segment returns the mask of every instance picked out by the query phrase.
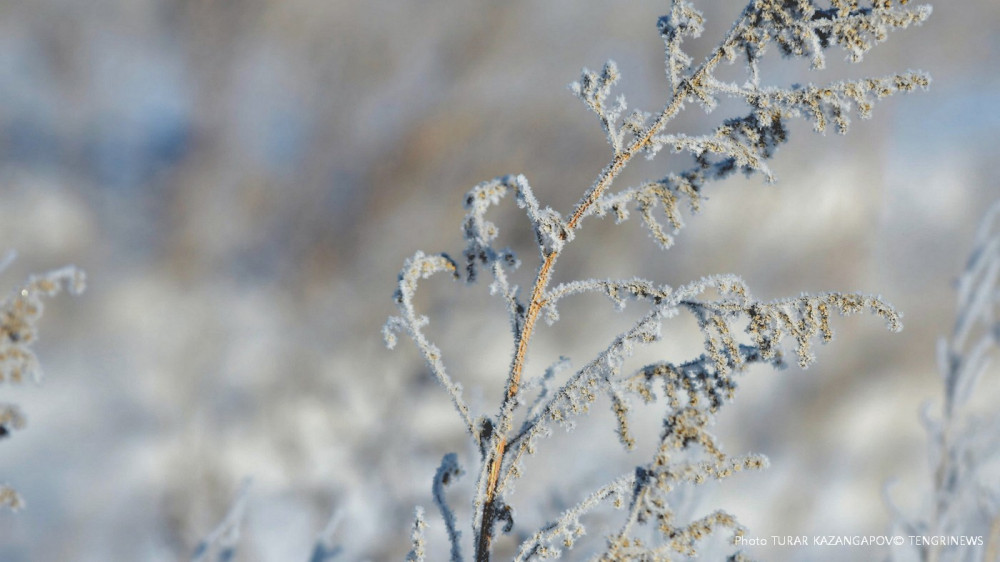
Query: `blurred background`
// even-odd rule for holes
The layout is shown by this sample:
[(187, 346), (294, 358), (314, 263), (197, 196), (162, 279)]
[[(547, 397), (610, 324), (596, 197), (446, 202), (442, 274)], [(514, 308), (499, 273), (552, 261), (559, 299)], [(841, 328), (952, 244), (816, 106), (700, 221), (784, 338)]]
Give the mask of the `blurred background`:
[[(37, 348), (46, 376), (42, 384), (3, 389), (28, 415), (28, 429), (1, 444), (0, 479), (19, 489), (29, 506), (19, 514), (0, 513), (0, 560), (184, 560), (223, 516), (244, 478), (252, 477), (238, 561), (306, 561), (317, 535), (334, 512), (341, 518), (334, 538), (346, 560), (402, 560), (415, 504), (429, 508), (432, 544), (440, 548), (443, 527), (430, 499), (431, 478), (444, 452), (457, 451), (468, 468), (476, 459), (444, 392), (433, 382), (410, 341), (389, 352), (380, 337), (401, 263), (416, 250), (459, 252), (463, 194), (478, 182), (507, 173), (525, 173), (543, 203), (568, 212), (610, 156), (598, 122), (566, 89), (582, 67), (617, 60), (629, 106), (655, 112), (665, 101), (662, 44), (655, 25), (668, 3), (563, 0), (322, 2), (315, 0), (35, 0), (6, 2), (0, 9), (0, 248), (20, 254), (0, 280), (8, 292), (30, 274), (74, 263), (88, 272), (88, 292), (50, 301)], [(695, 511), (726, 507), (755, 535), (882, 534), (890, 521), (880, 491), (891, 477), (900, 503), (917, 508), (927, 492), (926, 443), (916, 414), (922, 402), (940, 397), (933, 346), (952, 326), (955, 280), (983, 209), (1000, 195), (994, 164), (1000, 131), (1000, 3), (939, 1), (927, 25), (896, 33), (858, 66), (841, 64), (842, 52), (829, 52), (830, 70), (810, 73), (802, 63), (771, 58), (763, 79), (776, 85), (876, 76), (917, 67), (934, 76), (931, 91), (887, 99), (845, 136), (816, 134), (800, 122), (772, 164), (778, 183), (739, 177), (709, 187), (708, 199), (664, 254), (638, 223), (591, 219), (560, 263), (557, 279), (643, 275), (675, 286), (711, 273), (739, 273), (762, 300), (832, 290), (878, 293), (904, 313), (905, 331), (891, 335), (877, 318), (836, 319), (836, 339), (809, 370), (753, 370), (715, 428), (728, 453), (764, 452), (773, 467), (705, 490)], [(420, 304), (432, 319), (430, 330), (477, 412), (493, 413), (512, 350), (501, 306), (487, 298), (487, 286), (461, 287), (441, 278), (424, 283)], [(520, 525), (539, 524), (595, 486), (641, 462), (660, 427), (652, 410), (639, 453), (621, 453), (610, 414), (602, 403), (576, 432), (549, 439), (514, 496)], [(555, 327), (541, 329), (528, 368), (537, 373), (561, 353), (581, 365), (641, 311), (618, 315), (601, 299), (580, 297)], [(525, 263), (515, 281), (527, 286), (537, 264), (528, 224), (510, 201), (492, 215)], [(729, 28), (743, 1), (701, 2), (709, 27), (689, 49), (699, 60)], [(758, 558), (836, 560), (885, 554), (865, 549), (750, 549)], [(700, 352), (692, 322), (680, 319), (653, 356), (684, 359)], [(688, 164), (688, 157), (664, 155), (626, 171), (619, 188)], [(694, 105), (676, 122), (677, 130), (704, 132), (731, 115), (732, 105), (707, 115)], [(474, 467), (449, 497), (463, 507), (475, 477)], [(605, 530), (597, 522), (589, 531), (597, 542)]]

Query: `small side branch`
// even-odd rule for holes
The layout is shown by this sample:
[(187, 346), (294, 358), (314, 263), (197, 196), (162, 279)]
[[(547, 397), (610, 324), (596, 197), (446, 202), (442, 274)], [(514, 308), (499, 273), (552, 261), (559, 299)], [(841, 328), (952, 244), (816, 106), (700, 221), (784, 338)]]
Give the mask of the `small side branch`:
[(451, 548), (451, 562), (462, 562), (460, 539), (461, 533), (457, 530), (455, 517), (453, 512), (447, 504), (445, 496), (445, 487), (453, 483), (463, 472), (459, 465), (456, 453), (449, 453), (444, 456), (435, 476), (432, 490), (435, 503), (438, 507), (444, 520)]
[(421, 329), (430, 321), (426, 317), (417, 314), (413, 304), (413, 299), (419, 280), (427, 278), (439, 272), (448, 272), (458, 279), (456, 263), (447, 254), (427, 255), (419, 251), (406, 261), (400, 274), (398, 288), (395, 294), (395, 301), (402, 315), (389, 318), (382, 331), (387, 346), (392, 349), (395, 345), (397, 332), (406, 332), (414, 342), (437, 380), (444, 386), (451, 396), (453, 404), (464, 422), (466, 429), (471, 435), (476, 436), (477, 431), (469, 409), (462, 396), (462, 387), (447, 374), (440, 349), (428, 340)]
[(218, 526), (201, 542), (192, 555), (191, 562), (207, 562), (213, 546), (217, 554), (215, 560), (219, 562), (230, 562), (234, 558), (240, 535), (240, 527), (242, 523), (248, 498), (251, 481), (247, 479), (242, 484), (235, 500)]

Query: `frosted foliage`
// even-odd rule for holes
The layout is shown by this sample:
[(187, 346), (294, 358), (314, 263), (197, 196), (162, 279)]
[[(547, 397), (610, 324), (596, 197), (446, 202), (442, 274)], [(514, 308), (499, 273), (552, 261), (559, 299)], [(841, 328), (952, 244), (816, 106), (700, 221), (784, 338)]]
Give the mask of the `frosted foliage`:
[(922, 413), (929, 444), (928, 458), (933, 478), (920, 513), (909, 514), (895, 504), (887, 493), (888, 504), (894, 516), (893, 529), (915, 535), (934, 536), (960, 535), (985, 537), (982, 544), (967, 546), (940, 544), (910, 545), (911, 551), (899, 549), (893, 551), (893, 559), (904, 560), (917, 559), (947, 562), (970, 560), (995, 560), (1000, 552), (1000, 483), (996, 468), (1000, 455), (1000, 418), (995, 407), (997, 396), (990, 396), (987, 402), (992, 406), (986, 412), (974, 407), (971, 398), (989, 387), (982, 383), (983, 377), (997, 377), (996, 359), (1000, 351), (1000, 201), (987, 212), (979, 227), (973, 249), (957, 285), (957, 314), (951, 334), (938, 342), (938, 368), (943, 385), (940, 414), (933, 414), (929, 403)]
[[(30, 276), (26, 284), (12, 291), (0, 304), (0, 382), (15, 384), (22, 383), (29, 375), (36, 382), (41, 380), (41, 372), (38, 360), (32, 348), (38, 336), (37, 325), (44, 311), (43, 298), (53, 297), (65, 290), (74, 295), (80, 294), (85, 289), (85, 276), (82, 271), (73, 267), (67, 267), (41, 275)], [(23, 429), (26, 424), (26, 417), (18, 405), (9, 403), (0, 403), (0, 438), (6, 437), (14, 431)], [(9, 485), (0, 485), (0, 505), (16, 511), (25, 506), (25, 500)], [(0, 271), (14, 258), (11, 252), (0, 267)]]
[(41, 317), (44, 309), (42, 298), (55, 296), (65, 289), (72, 294), (78, 294), (84, 290), (85, 278), (82, 272), (74, 268), (65, 268), (39, 276), (32, 276), (26, 285), (14, 291), (0, 303), (0, 382), (21, 383), (26, 376), (32, 376), (37, 380), (41, 377), (37, 359), (30, 347), (37, 337), (36, 324)]
[[(470, 498), (472, 541), (465, 541), (445, 496), (445, 487), (462, 473), (456, 453), (445, 455), (431, 489), (444, 521), (454, 562), (471, 553), (477, 562), (490, 560), (498, 533), (514, 533), (523, 538), (514, 558), (520, 561), (561, 558), (575, 548), (596, 560), (665, 560), (696, 556), (705, 537), (718, 531), (733, 539), (745, 532), (734, 516), (720, 509), (689, 519), (678, 514), (671, 492), (767, 466), (767, 459), (759, 454), (728, 456), (710, 432), (717, 411), (733, 399), (742, 373), (755, 362), (782, 368), (788, 355), (804, 368), (815, 362), (814, 345), (833, 340), (833, 317), (867, 312), (881, 318), (893, 333), (901, 329), (900, 315), (879, 296), (834, 292), (765, 301), (754, 298), (740, 276), (718, 274), (675, 287), (644, 278), (570, 280), (552, 286), (555, 264), (588, 217), (613, 216), (620, 224), (635, 210), (659, 247), (669, 249), (684, 224), (682, 209), (700, 210), (706, 185), (738, 171), (776, 179), (767, 162), (789, 137), (788, 122), (798, 117), (809, 121), (817, 132), (847, 132), (850, 113), (868, 119), (875, 102), (893, 94), (927, 87), (930, 79), (920, 71), (867, 79), (781, 87), (763, 84), (759, 60), (773, 44), (785, 56), (809, 58), (815, 70), (823, 67), (825, 51), (840, 46), (855, 63), (891, 31), (922, 22), (931, 13), (928, 7), (910, 8), (882, 0), (865, 7), (841, 0), (822, 7), (808, 0), (750, 1), (730, 30), (700, 64), (683, 49), (685, 40), (704, 33), (704, 18), (691, 1), (675, 0), (657, 25), (665, 45), (665, 67), (669, 88), (663, 108), (657, 114), (633, 109), (613, 89), (622, 76), (616, 63), (608, 61), (599, 72), (585, 69), (570, 89), (598, 119), (610, 147), (610, 159), (572, 211), (564, 215), (540, 203), (524, 175), (507, 175), (476, 185), (466, 196), (462, 263), (445, 254), (416, 253), (402, 268), (395, 297), (399, 313), (388, 320), (383, 334), (391, 348), (400, 332), (410, 336), (437, 380), (446, 388), (479, 454), (474, 496)], [(517, 479), (528, 476), (524, 460), (538, 450), (556, 427), (571, 429), (603, 396), (608, 399), (621, 446), (631, 451), (645, 432), (632, 421), (637, 407), (658, 409), (662, 421), (653, 458), (637, 461), (634, 470), (591, 492), (536, 531), (519, 527), (510, 494)], [(446, 373), (440, 350), (421, 331), (429, 321), (413, 309), (417, 282), (440, 272), (472, 284), (485, 273), (490, 276), (489, 294), (503, 301), (510, 321), (513, 352), (500, 403), (494, 413), (470, 411), (460, 386)], [(637, 321), (576, 368), (565, 356), (538, 374), (524, 367), (539, 315), (556, 330), (562, 309), (584, 294), (603, 295), (619, 310), (629, 305), (643, 307)], [(522, 263), (510, 248), (498, 246), (500, 230), (486, 215), (510, 194), (531, 223), (539, 263), (531, 289), (523, 296), (507, 276)], [(636, 350), (660, 343), (666, 322), (679, 315), (693, 316), (704, 344), (688, 356), (634, 366)], [(710, 134), (692, 135), (667, 128), (690, 102), (711, 111), (723, 95), (743, 101), (747, 113), (723, 119)], [(635, 156), (654, 158), (664, 150), (692, 155), (693, 166), (619, 189), (614, 181)], [(587, 538), (588, 517), (605, 504), (619, 509), (621, 524), (601, 541)], [(425, 559), (424, 514), (418, 510), (409, 560)], [(715, 72), (722, 63), (745, 65), (747, 78), (743, 83), (721, 81)], [(746, 559), (733, 543), (730, 560)]]

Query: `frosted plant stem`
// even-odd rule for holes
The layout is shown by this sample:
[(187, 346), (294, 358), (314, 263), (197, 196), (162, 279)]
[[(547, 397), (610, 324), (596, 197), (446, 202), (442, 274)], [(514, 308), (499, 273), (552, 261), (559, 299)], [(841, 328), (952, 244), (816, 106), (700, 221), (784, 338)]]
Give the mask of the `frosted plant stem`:
[[(780, 369), (784, 364), (780, 341), (794, 337), (800, 366), (805, 368), (815, 360), (810, 347), (813, 340), (831, 341), (830, 311), (846, 316), (866, 310), (885, 319), (891, 332), (900, 330), (899, 315), (879, 297), (858, 294), (829, 293), (765, 302), (755, 301), (737, 276), (709, 276), (676, 290), (642, 279), (577, 280), (549, 289), (557, 260), (587, 215), (613, 216), (622, 223), (634, 206), (660, 248), (668, 250), (673, 240), (664, 228), (682, 228), (678, 205), (685, 196), (696, 213), (704, 184), (739, 171), (775, 179), (765, 162), (788, 137), (785, 120), (798, 117), (813, 121), (815, 131), (823, 133), (832, 122), (844, 134), (852, 109), (866, 119), (875, 100), (929, 85), (930, 77), (918, 72), (817, 86), (761, 87), (756, 64), (772, 42), (788, 57), (812, 58), (813, 68), (823, 67), (823, 50), (838, 44), (854, 63), (885, 38), (887, 31), (921, 23), (930, 15), (930, 7), (893, 8), (893, 0), (873, 0), (870, 9), (839, 0), (830, 9), (820, 9), (811, 1), (752, 0), (723, 39), (698, 66), (680, 46), (685, 37), (700, 37), (705, 19), (689, 0), (672, 0), (670, 12), (656, 22), (665, 46), (670, 92), (663, 108), (655, 115), (628, 109), (625, 97), (608, 98), (620, 75), (614, 61), (607, 61), (600, 73), (585, 69), (570, 89), (599, 119), (611, 148), (611, 158), (566, 217), (548, 207), (541, 207), (524, 175), (508, 175), (478, 184), (466, 195), (464, 269), (445, 254), (426, 255), (419, 251), (404, 265), (395, 299), (403, 315), (389, 317), (382, 334), (391, 348), (399, 331), (410, 335), (434, 372), (449, 391), (480, 452), (480, 467), (470, 522), (475, 562), (490, 562), (495, 532), (510, 533), (515, 523), (506, 497), (519, 474), (522, 453), (533, 453), (535, 439), (549, 434), (550, 422), (572, 428), (570, 417), (586, 412), (600, 390), (610, 394), (622, 444), (630, 450), (635, 444), (629, 425), (631, 407), (625, 394), (634, 394), (651, 404), (661, 382), (675, 410), (687, 394), (691, 406), (666, 417), (661, 450), (653, 463), (637, 468), (637, 474), (656, 478), (657, 486), (637, 485), (622, 536), (610, 539), (605, 559), (662, 558), (669, 549), (632, 541), (631, 529), (648, 523), (647, 511), (669, 522), (673, 514), (665, 497), (674, 484), (726, 478), (737, 470), (764, 468), (760, 455), (733, 459), (721, 452), (704, 428), (721, 405), (731, 399), (736, 388), (732, 374), (743, 372), (748, 362), (766, 362)], [(444, 270), (473, 284), (481, 267), (493, 273), (489, 293), (506, 301), (513, 337), (513, 350), (498, 413), (473, 419), (459, 394), (460, 387), (445, 375), (439, 351), (419, 331), (429, 320), (414, 313), (411, 300), (418, 280)], [(605, 293), (620, 310), (627, 300), (641, 300), (654, 306), (650, 314), (574, 375), (557, 395), (545, 402), (552, 373), (528, 379), (525, 369), (529, 345), (542, 310), (551, 324), (558, 320), (557, 299), (586, 292)], [(540, 255), (536, 276), (524, 301), (505, 275), (521, 265), (512, 249), (493, 247), (499, 229), (485, 218), (486, 211), (511, 192), (532, 223)], [(704, 353), (690, 362), (654, 364), (638, 380), (621, 378), (621, 368), (637, 346), (661, 341), (662, 321), (683, 311), (693, 313), (704, 336)], [(690, 101), (711, 112), (719, 94), (747, 102), (751, 113), (727, 119), (709, 135), (665, 134), (664, 130)], [(611, 184), (640, 152), (651, 159), (663, 149), (694, 156), (695, 167), (613, 193)], [(718, 511), (680, 528), (666, 523), (658, 528), (671, 551), (692, 556), (702, 535), (720, 527), (742, 532), (732, 515)], [(544, 527), (529, 555), (546, 559), (560, 556), (584, 531), (574, 511), (568, 523)], [(712, 74), (724, 59), (730, 63), (745, 58), (751, 77), (745, 85), (718, 81)], [(713, 462), (665, 466), (667, 449), (685, 452), (697, 446), (712, 455)], [(512, 423), (524, 397), (540, 380), (543, 387), (519, 430)], [(460, 557), (459, 538), (451, 517), (444, 513), (454, 561)], [(742, 322), (755, 345), (738, 344), (734, 330)], [(423, 543), (415, 540), (412, 559), (423, 559)], [(662, 206), (666, 223), (651, 213)], [(701, 295), (711, 289), (718, 299)], [(553, 543), (562, 535), (562, 547)]]
[[(501, 409), (503, 417), (497, 427), (498, 431), (493, 440), (492, 451), (483, 467), (488, 470), (486, 493), (479, 524), (476, 557), (476, 562), (489, 562), (492, 537), (492, 526), (496, 516), (496, 498), (500, 490), (497, 485), (507, 446), (507, 434), (510, 430), (513, 408), (509, 407), (517, 396), (529, 344), (560, 250), (553, 250), (545, 256), (535, 280), (524, 322), (517, 340), (517, 346), (512, 362)], [(626, 165), (651, 142), (653, 136), (660, 132), (672, 118), (676, 116), (688, 96), (694, 94), (697, 86), (722, 59), (725, 46), (729, 44), (744, 25), (746, 17), (745, 11), (722, 43), (691, 77), (682, 83), (668, 104), (660, 113), (655, 121), (625, 149), (615, 154), (611, 161), (602, 171), (597, 180), (579, 203), (567, 223), (567, 231), (574, 232), (587, 212), (607, 190)]]

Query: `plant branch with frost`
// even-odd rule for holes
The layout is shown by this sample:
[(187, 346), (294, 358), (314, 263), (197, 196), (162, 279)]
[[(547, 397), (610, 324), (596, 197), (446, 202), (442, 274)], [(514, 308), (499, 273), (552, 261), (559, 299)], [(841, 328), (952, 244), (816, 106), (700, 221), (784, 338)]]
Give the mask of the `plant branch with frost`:
[[(37, 339), (37, 324), (44, 311), (43, 298), (51, 298), (64, 291), (74, 295), (82, 293), (85, 287), (85, 274), (75, 267), (65, 267), (42, 275), (32, 275), (25, 285), (16, 289), (0, 302), (0, 381), (19, 385), (27, 377), (32, 377), (36, 383), (41, 381), (41, 370), (36, 356), (31, 346)], [(0, 403), (0, 438), (6, 437), (14, 431), (23, 429), (26, 424), (26, 418), (19, 406), (12, 403)], [(0, 505), (16, 511), (25, 505), (23, 498), (9, 485), (0, 485)], [(14, 253), (10, 252), (0, 265), (0, 272), (13, 260)]]
[(928, 436), (932, 478), (926, 513), (918, 517), (906, 516), (885, 490), (886, 502), (893, 516), (893, 525), (911, 535), (932, 536), (961, 535), (987, 537), (983, 544), (955, 546), (928, 542), (916, 545), (920, 559), (934, 562), (976, 559), (995, 560), (1000, 553), (1000, 485), (996, 480), (995, 466), (1000, 459), (1000, 419), (995, 410), (983, 415), (971, 404), (975, 395), (984, 391), (983, 376), (995, 373), (995, 360), (1000, 352), (1000, 200), (988, 210), (977, 230), (975, 240), (964, 270), (957, 280), (956, 318), (950, 334), (939, 340), (937, 349), (938, 369), (943, 387), (943, 397), (939, 416), (932, 415), (930, 405), (926, 404), (920, 416)]
[[(882, 0), (862, 8), (856, 1), (834, 0), (824, 9), (811, 0), (754, 0), (748, 4), (724, 38), (698, 66), (682, 47), (685, 39), (701, 35), (705, 19), (689, 0), (674, 0), (657, 25), (664, 42), (669, 92), (664, 106), (656, 115), (629, 109), (624, 96), (612, 94), (621, 72), (611, 60), (598, 72), (585, 70), (570, 90), (597, 116), (611, 149), (610, 160), (567, 216), (541, 205), (524, 175), (510, 175), (481, 183), (466, 195), (464, 264), (445, 255), (417, 252), (403, 267), (395, 300), (401, 314), (390, 318), (383, 333), (391, 348), (399, 331), (410, 335), (433, 373), (449, 393), (465, 427), (481, 453), (472, 521), (474, 560), (489, 561), (497, 534), (514, 528), (513, 509), (507, 502), (513, 482), (523, 475), (522, 458), (533, 453), (554, 424), (569, 427), (601, 394), (609, 397), (624, 447), (633, 448), (631, 396), (653, 405), (662, 387), (665, 410), (657, 453), (651, 461), (591, 495), (528, 538), (518, 550), (518, 560), (557, 558), (575, 545), (584, 528), (580, 518), (608, 499), (629, 512), (620, 530), (608, 536), (601, 560), (641, 560), (693, 554), (702, 538), (717, 529), (729, 529), (736, 537), (742, 529), (731, 515), (719, 510), (686, 524), (677, 520), (667, 495), (678, 486), (727, 477), (740, 470), (762, 468), (767, 461), (758, 455), (731, 458), (723, 453), (708, 430), (716, 411), (733, 397), (737, 386), (735, 375), (754, 362), (783, 366), (783, 342), (791, 338), (801, 367), (813, 363), (812, 342), (832, 340), (830, 317), (868, 311), (884, 318), (892, 332), (900, 329), (899, 315), (880, 298), (859, 294), (831, 293), (765, 302), (755, 300), (738, 276), (713, 276), (676, 288), (641, 279), (576, 280), (550, 287), (557, 261), (587, 217), (612, 215), (621, 223), (634, 207), (657, 244), (667, 250), (682, 225), (681, 202), (698, 211), (705, 185), (740, 171), (775, 180), (767, 162), (788, 138), (787, 122), (796, 118), (808, 119), (821, 134), (832, 124), (840, 134), (848, 130), (850, 112), (869, 119), (874, 102), (893, 94), (928, 87), (929, 77), (918, 72), (821, 85), (763, 86), (759, 61), (774, 45), (784, 56), (808, 58), (816, 70), (824, 67), (825, 51), (839, 45), (853, 63), (887, 37), (888, 32), (922, 22), (931, 13), (928, 7), (909, 8)], [(513, 349), (500, 406), (494, 415), (473, 415), (462, 396), (462, 388), (446, 373), (439, 349), (427, 340), (422, 331), (428, 320), (413, 309), (416, 281), (444, 271), (471, 284), (485, 271), (492, 279), (489, 292), (504, 301), (511, 326)], [(604, 293), (619, 309), (633, 301), (649, 308), (637, 322), (555, 388), (554, 373), (572, 369), (565, 358), (536, 377), (525, 373), (526, 361), (539, 316), (554, 324), (566, 299), (582, 293)], [(507, 275), (521, 264), (512, 249), (496, 247), (499, 229), (485, 217), (489, 209), (511, 194), (531, 221), (540, 262), (526, 301)], [(701, 355), (678, 362), (662, 361), (631, 372), (624, 368), (638, 347), (659, 342), (663, 323), (682, 312), (693, 315), (705, 340)], [(724, 120), (708, 135), (691, 135), (667, 130), (674, 118), (692, 102), (711, 112), (720, 97), (736, 98), (748, 105), (748, 113)], [(692, 167), (616, 191), (612, 189), (619, 174), (637, 155), (653, 158), (664, 149), (693, 156)], [(461, 474), (455, 457), (447, 456), (435, 480), (434, 494), (444, 516), (455, 562), (463, 557), (453, 515), (444, 503), (440, 474)], [(740, 85), (716, 78), (719, 65), (745, 64), (748, 79)], [(635, 535), (637, 527), (648, 525), (659, 530), (658, 539), (648, 544)], [(411, 559), (423, 558), (423, 542), (415, 536)], [(537, 387), (539, 393), (530, 405), (525, 393)], [(518, 428), (514, 422), (519, 412), (525, 417)], [(414, 532), (423, 528), (421, 511)], [(661, 206), (666, 224), (655, 213)]]

